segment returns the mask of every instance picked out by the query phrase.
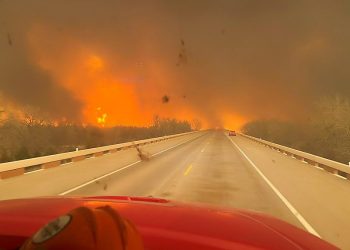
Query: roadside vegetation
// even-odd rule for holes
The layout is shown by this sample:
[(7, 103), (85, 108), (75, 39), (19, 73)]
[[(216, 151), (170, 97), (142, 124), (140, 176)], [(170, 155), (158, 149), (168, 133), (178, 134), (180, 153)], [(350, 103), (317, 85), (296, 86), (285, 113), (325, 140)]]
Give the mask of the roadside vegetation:
[(293, 148), (297, 149), (343, 163), (348, 164), (350, 160), (350, 104), (348, 100), (337, 96), (338, 97), (325, 98), (315, 103), (313, 111), (308, 118), (301, 122), (270, 120), (258, 120), (247, 123), (242, 129), (243, 133)]
[(198, 123), (191, 124), (186, 121), (181, 121), (173, 119), (155, 117), (152, 125), (147, 127), (134, 127), (118, 126), (109, 128), (105, 128), (93, 126), (85, 126), (69, 123), (63, 123), (57, 124), (38, 119), (26, 114), (24, 118), (20, 118), (13, 116), (9, 116), (5, 119), (2, 119), (0, 123), (0, 163), (60, 153), (83, 149), (149, 138), (191, 131), (193, 126), (198, 129)]

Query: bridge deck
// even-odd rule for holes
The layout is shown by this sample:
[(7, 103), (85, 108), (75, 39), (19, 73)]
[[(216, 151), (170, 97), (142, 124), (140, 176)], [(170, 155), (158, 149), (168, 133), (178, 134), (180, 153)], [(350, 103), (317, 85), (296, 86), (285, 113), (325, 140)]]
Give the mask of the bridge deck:
[[(0, 181), (0, 199), (7, 199), (25, 197), (55, 195), (115, 195), (152, 196), (189, 202), (201, 202), (229, 207), (248, 209), (267, 213), (310, 231), (310, 228), (305, 227), (305, 223), (317, 232), (324, 239), (344, 249), (350, 249), (350, 202), (348, 198), (350, 193), (350, 185), (349, 181), (270, 149), (240, 136), (229, 138), (221, 131), (192, 134), (156, 143), (143, 146), (143, 150), (151, 155), (150, 160), (141, 162), (137, 155), (136, 149), (132, 148), (102, 156), (71, 163), (47, 170), (32, 173)], [(289, 203), (299, 214), (289, 207)]]

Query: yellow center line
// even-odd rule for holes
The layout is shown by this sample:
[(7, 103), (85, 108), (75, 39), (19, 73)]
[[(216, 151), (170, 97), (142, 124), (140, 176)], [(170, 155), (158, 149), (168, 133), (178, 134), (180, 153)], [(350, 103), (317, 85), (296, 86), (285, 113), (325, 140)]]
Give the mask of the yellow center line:
[(188, 175), (188, 174), (192, 168), (192, 164), (191, 166), (190, 164), (184, 173), (185, 176)]

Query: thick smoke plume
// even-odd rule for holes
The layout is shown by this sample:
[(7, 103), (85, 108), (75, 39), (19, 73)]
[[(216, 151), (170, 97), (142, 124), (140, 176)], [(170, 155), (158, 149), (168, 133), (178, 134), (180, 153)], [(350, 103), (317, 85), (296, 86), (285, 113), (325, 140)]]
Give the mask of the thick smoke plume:
[[(85, 122), (93, 122), (100, 112), (106, 112), (106, 123), (115, 124), (143, 125), (148, 123), (155, 114), (186, 119), (200, 118), (207, 126), (238, 126), (248, 120), (259, 118), (304, 119), (308, 114), (310, 105), (316, 98), (331, 94), (339, 94), (350, 98), (350, 76), (348, 68), (350, 64), (350, 1), (275, 1), (193, 0), (155, 1), (78, 0), (74, 1), (2, 0), (0, 4), (0, 92), (7, 101), (22, 106), (35, 106), (57, 118), (65, 118)], [(164, 93), (168, 94), (170, 102), (165, 105), (160, 101)]]

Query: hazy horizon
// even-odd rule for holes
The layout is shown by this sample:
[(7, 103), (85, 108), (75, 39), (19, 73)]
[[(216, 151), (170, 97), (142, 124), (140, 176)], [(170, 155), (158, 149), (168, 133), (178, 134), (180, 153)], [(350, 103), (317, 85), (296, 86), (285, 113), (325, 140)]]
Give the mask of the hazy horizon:
[(305, 119), (312, 105), (318, 98), (331, 95), (341, 95), (346, 98), (350, 97), (350, 78), (347, 67), (350, 61), (350, 11), (350, 2), (318, 1), (157, 1), (48, 1), (30, 0), (26, 1), (4, 0), (0, 3), (0, 87), (1, 105), (18, 109), (29, 106), (37, 109), (55, 119), (63, 119), (96, 125), (99, 119), (107, 125), (129, 125), (142, 126), (150, 123), (155, 115), (186, 120), (200, 119), (206, 127), (223, 126), (237, 128), (249, 120), (275, 118), (285, 120)]

